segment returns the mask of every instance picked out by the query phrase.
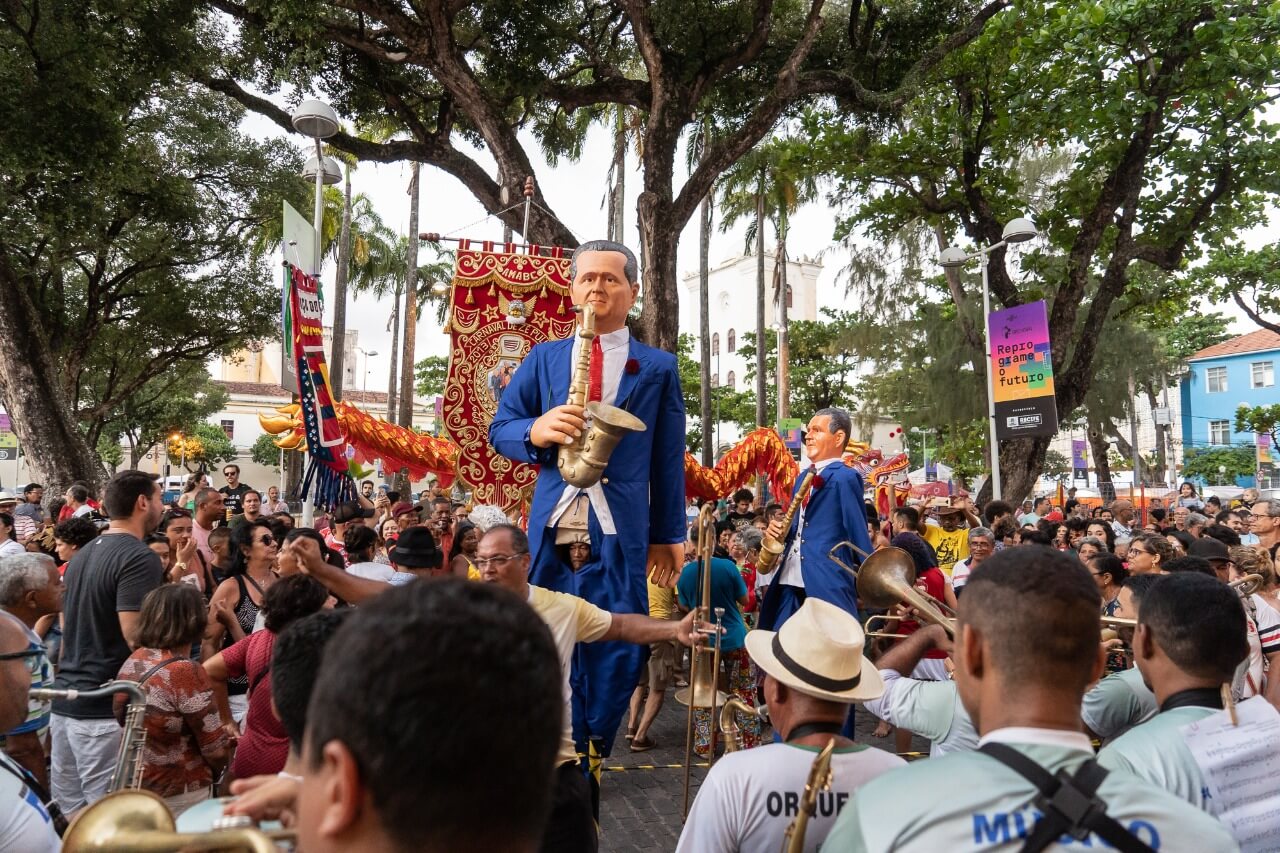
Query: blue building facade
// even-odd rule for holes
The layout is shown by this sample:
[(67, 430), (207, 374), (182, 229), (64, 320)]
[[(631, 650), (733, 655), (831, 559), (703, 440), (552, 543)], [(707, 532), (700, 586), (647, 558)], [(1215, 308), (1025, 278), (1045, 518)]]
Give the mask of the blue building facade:
[(1255, 436), (1250, 432), (1238, 433), (1234, 428), (1236, 410), (1242, 406), (1250, 407), (1280, 403), (1280, 387), (1276, 383), (1280, 365), (1280, 336), (1268, 330), (1259, 330), (1202, 350), (1188, 360), (1189, 371), (1180, 384), (1183, 451), (1233, 445), (1254, 446)]

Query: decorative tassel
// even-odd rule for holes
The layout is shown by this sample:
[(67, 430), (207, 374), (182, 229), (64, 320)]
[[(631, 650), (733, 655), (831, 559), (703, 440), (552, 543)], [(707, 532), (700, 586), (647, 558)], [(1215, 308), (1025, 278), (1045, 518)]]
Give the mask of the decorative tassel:
[(496, 285), (491, 281), (490, 287), (488, 293), (489, 297), (496, 297), (497, 295)]
[(467, 305), (474, 305), (474, 299), (473, 294), (471, 288), (467, 288), (467, 296), (465, 301)]

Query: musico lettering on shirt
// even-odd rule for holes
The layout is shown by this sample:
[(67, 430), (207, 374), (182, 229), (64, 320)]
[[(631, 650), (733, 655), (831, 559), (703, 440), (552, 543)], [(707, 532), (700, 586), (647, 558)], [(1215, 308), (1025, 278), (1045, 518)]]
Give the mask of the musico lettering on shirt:
[[(974, 844), (1008, 844), (1015, 839), (1026, 839), (1044, 814), (1032, 806), (1009, 812), (979, 812), (972, 815)], [(1134, 820), (1125, 825), (1127, 830), (1154, 850), (1160, 850), (1160, 836), (1154, 825), (1144, 820)], [(1065, 833), (1057, 842), (1063, 846), (1087, 849), (1110, 848), (1101, 839), (1092, 834), (1081, 840)]]

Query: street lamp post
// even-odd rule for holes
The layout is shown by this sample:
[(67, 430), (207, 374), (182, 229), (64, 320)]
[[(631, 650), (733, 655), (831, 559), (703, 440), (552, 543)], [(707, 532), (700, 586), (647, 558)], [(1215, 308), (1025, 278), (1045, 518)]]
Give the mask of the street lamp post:
[(178, 442), (180, 446), (180, 467), (185, 469), (185, 437), (181, 432), (177, 432), (170, 437), (171, 441)]
[(994, 379), (991, 355), (989, 272), (989, 253), (1008, 245), (1027, 241), (1037, 236), (1036, 228), (1029, 219), (1019, 217), (1012, 220), (1004, 227), (1001, 241), (969, 254), (957, 246), (945, 248), (940, 255), (939, 262), (944, 269), (957, 269), (975, 259), (982, 259), (983, 322), (987, 388), (989, 443), (992, 473), (992, 499), (1002, 500), (1002, 486), (995, 414)]
[(365, 350), (357, 345), (356, 349), (364, 356), (364, 371), (361, 378), (360, 387), (361, 392), (367, 390), (366, 386), (367, 382), (368, 366), (368, 361), (369, 357), (379, 355), (376, 350), (371, 351)]
[[(315, 181), (315, 192), (313, 222), (315, 237), (313, 259), (313, 273), (318, 281), (321, 269), (323, 209), (323, 186), (339, 183), (342, 179), (341, 167), (334, 159), (324, 156), (321, 141), (336, 134), (340, 126), (335, 112), (327, 103), (314, 99), (308, 99), (301, 102), (291, 116), (291, 124), (296, 131), (313, 139), (316, 153), (304, 164), (303, 177)], [(314, 509), (310, 499), (302, 501), (302, 524), (307, 527), (312, 524)], [(343, 342), (334, 341), (334, 347), (342, 346)]]

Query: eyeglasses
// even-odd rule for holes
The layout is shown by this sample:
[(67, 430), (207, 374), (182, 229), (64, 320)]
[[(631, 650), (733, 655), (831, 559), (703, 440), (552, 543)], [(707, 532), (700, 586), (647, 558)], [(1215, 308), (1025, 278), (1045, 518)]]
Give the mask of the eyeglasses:
[(1127, 552), (1131, 555), (1135, 554), (1139, 554), (1154, 555), (1154, 552), (1148, 551), (1144, 549), (1130, 546)]
[(47, 652), (42, 648), (29, 648), (19, 652), (0, 654), (0, 661), (21, 659), (25, 659), (25, 667), (30, 673), (34, 674), (40, 670), (42, 665), (42, 660)]
[(478, 558), (473, 561), (474, 565), (479, 569), (483, 569), (490, 565), (498, 568), (504, 565), (508, 562), (518, 557), (528, 553), (529, 552), (518, 552), (508, 555), (499, 555), (489, 558)]
[(1252, 512), (1248, 515), (1253, 518), (1271, 518), (1278, 517), (1267, 513), (1262, 513)]

